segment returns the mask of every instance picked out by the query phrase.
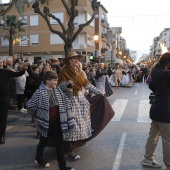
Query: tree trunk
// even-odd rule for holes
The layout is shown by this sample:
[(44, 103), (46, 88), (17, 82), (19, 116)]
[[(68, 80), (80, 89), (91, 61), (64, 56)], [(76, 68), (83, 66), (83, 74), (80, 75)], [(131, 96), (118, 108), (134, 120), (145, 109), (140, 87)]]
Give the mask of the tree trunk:
[(70, 51), (71, 53), (72, 47), (72, 43), (70, 42), (66, 43), (65, 42), (64, 49), (65, 53), (65, 57), (67, 57), (69, 53)]
[(9, 56), (13, 56), (14, 52), (14, 48), (13, 39), (13, 33), (12, 29), (10, 29), (9, 42)]

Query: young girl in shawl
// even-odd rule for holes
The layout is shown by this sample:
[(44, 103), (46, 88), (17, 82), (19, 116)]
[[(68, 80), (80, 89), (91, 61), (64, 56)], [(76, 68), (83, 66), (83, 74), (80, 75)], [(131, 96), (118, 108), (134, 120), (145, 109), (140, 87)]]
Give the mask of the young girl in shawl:
[(60, 170), (74, 170), (76, 169), (70, 167), (66, 167), (66, 162), (64, 156), (64, 148), (63, 139), (65, 140), (73, 133), (74, 127), (74, 119), (71, 114), (71, 103), (70, 101), (57, 85), (58, 78), (57, 74), (53, 71), (49, 71), (45, 73), (44, 77), (43, 82), (30, 99), (27, 104), (27, 108), (30, 114), (34, 114), (36, 119), (35, 121), (35, 125), (40, 135), (40, 139), (39, 144), (38, 144), (36, 153), (35, 162), (44, 167), (50, 167), (50, 164), (46, 161), (44, 160), (43, 156), (43, 152), (48, 142), (50, 136), (53, 136), (52, 137), (54, 141), (56, 150), (59, 169)]

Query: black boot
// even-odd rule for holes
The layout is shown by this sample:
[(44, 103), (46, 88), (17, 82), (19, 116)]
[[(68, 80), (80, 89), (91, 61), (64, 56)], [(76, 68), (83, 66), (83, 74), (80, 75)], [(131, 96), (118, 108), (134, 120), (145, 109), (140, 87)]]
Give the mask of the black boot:
[(5, 142), (5, 137), (0, 137), (0, 144), (4, 144)]
[(38, 163), (39, 165), (47, 168), (50, 167), (50, 164), (43, 159), (42, 158), (40, 159), (36, 158), (35, 161), (35, 163)]

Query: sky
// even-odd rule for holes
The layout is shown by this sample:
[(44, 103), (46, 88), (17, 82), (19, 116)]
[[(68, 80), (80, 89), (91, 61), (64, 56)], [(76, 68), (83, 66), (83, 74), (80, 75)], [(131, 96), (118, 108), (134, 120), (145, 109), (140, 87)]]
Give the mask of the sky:
[(153, 41), (153, 38), (160, 35), (159, 34), (165, 29), (163, 28), (170, 28), (170, 10), (169, 8), (170, 4), (170, 0), (99, 0), (104, 7), (105, 7), (108, 12), (107, 16), (110, 27), (122, 27), (122, 32), (121, 36), (126, 39), (127, 47), (131, 50), (135, 50), (145, 54), (148, 54)]

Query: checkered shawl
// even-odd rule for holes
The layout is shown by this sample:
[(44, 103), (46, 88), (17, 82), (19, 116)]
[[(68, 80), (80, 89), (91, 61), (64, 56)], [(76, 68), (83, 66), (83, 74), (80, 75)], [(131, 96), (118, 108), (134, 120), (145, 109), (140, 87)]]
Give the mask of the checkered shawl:
[[(41, 84), (40, 86), (33, 95), (31, 99), (27, 102), (27, 108), (29, 113), (33, 115), (34, 114), (35, 114), (36, 120), (35, 125), (38, 131), (42, 136), (47, 137), (48, 130), (49, 126), (49, 96), (47, 90), (47, 89), (44, 84)], [(72, 133), (74, 129), (75, 123), (74, 124), (74, 119), (71, 113), (71, 102), (67, 96), (63, 93), (59, 87), (58, 86), (55, 90), (54, 88), (54, 93), (58, 101), (59, 106), (59, 110), (61, 127), (63, 134), (63, 139), (68, 138), (69, 135), (72, 135)]]

